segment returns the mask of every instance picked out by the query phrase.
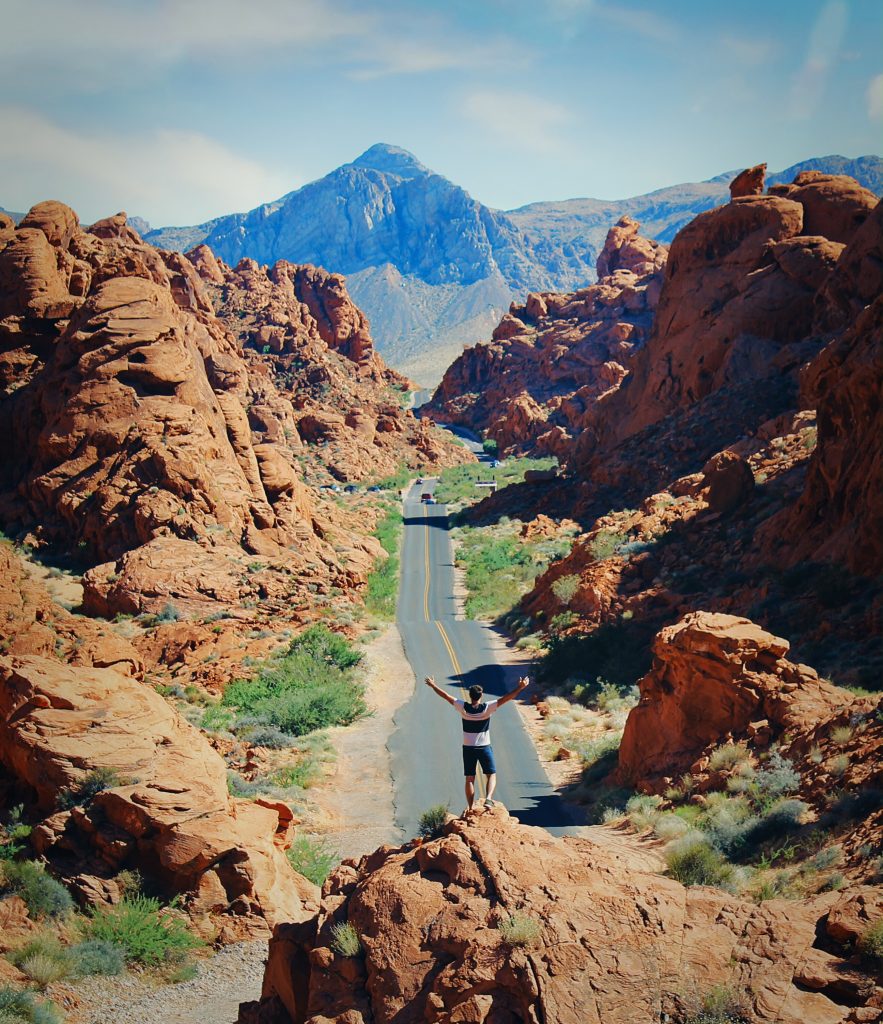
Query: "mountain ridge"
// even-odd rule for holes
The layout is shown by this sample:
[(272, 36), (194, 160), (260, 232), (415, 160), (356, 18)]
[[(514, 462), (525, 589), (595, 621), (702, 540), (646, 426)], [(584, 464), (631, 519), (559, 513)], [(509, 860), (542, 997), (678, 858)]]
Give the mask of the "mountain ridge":
[[(400, 147), (379, 143), (327, 175), (252, 210), (216, 218), (201, 225), (152, 229), (144, 237), (158, 247), (185, 251), (204, 243), (231, 266), (245, 256), (270, 265), (279, 259), (315, 264), (346, 276), (355, 301), (366, 311), (383, 358), (421, 382), (434, 384), (466, 344), (488, 336), (511, 302), (531, 291), (569, 291), (593, 282), (595, 262), (610, 227), (626, 214), (641, 222), (646, 237), (667, 243), (692, 217), (728, 199), (727, 182), (738, 172), (728, 171), (706, 182), (682, 183), (623, 200), (575, 199), (535, 203), (510, 211), (496, 210), (479, 202), (461, 187), (426, 167), (415, 155)], [(852, 159), (834, 155), (811, 158), (770, 176), (771, 183), (792, 178), (803, 169), (852, 174), (878, 194), (883, 190), (883, 159), (872, 155)]]

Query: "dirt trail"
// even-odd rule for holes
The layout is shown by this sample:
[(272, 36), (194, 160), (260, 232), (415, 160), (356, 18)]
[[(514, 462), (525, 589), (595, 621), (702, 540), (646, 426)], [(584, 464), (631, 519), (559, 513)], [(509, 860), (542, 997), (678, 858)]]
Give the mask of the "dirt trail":
[(365, 656), (367, 668), (366, 695), (371, 714), (353, 725), (328, 730), (329, 737), (337, 751), (336, 771), (329, 784), (316, 792), (315, 803), (325, 821), (323, 829), (342, 858), (359, 856), (372, 851), (381, 845), (401, 843), (404, 839), (394, 820), (393, 792), (387, 743), (392, 732), (395, 712), (413, 693), (415, 682), (411, 668), (405, 656), (397, 627), (393, 623), (367, 647)]

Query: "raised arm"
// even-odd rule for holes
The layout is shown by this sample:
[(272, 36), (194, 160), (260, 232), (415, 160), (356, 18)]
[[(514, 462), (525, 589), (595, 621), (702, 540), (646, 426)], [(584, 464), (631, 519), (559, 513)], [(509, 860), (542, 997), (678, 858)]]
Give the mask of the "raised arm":
[(529, 678), (525, 675), (524, 677), (519, 678), (517, 686), (498, 699), (497, 704), (498, 707), (515, 698), (526, 689), (529, 684)]
[(457, 700), (454, 697), (437, 685), (432, 677), (425, 677), (425, 684), (431, 688), (436, 694), (453, 706)]

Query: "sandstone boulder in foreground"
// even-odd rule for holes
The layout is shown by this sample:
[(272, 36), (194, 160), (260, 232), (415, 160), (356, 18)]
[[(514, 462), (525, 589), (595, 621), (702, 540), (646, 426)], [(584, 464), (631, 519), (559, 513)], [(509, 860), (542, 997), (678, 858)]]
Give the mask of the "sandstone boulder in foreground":
[[(502, 807), (449, 822), (441, 838), (417, 847), (382, 848), (357, 863), (345, 862), (327, 882), (320, 912), (306, 923), (279, 926), (274, 933), (261, 1003), (243, 1005), (239, 1024), (454, 1024), (517, 1024), (628, 1024), (683, 1016), (692, 998), (724, 983), (742, 996), (752, 1021), (785, 1024), (826, 1024), (873, 1019), (883, 992), (848, 959), (856, 928), (866, 927), (868, 906), (874, 908), (874, 889), (853, 890), (850, 895), (827, 893), (802, 902), (771, 900), (758, 905), (710, 888), (686, 888), (665, 877), (627, 869), (614, 855), (587, 839), (555, 839), (542, 829), (518, 825)], [(533, 945), (505, 945), (498, 923), (516, 913), (528, 914), (538, 930)], [(358, 932), (364, 954), (346, 959), (332, 949), (332, 925), (348, 921)]]
[[(298, 920), (318, 896), (314, 886), (291, 870), (284, 853), (292, 817), (285, 805), (237, 800), (228, 795), (225, 765), (201, 734), (181, 718), (153, 688), (115, 669), (64, 665), (45, 656), (0, 657), (0, 763), (49, 816), (33, 831), (34, 846), (74, 890), (90, 902), (116, 898), (114, 876), (123, 868), (136, 868), (170, 894), (185, 893), (192, 911), (214, 917), (223, 937), (262, 933), (278, 921)], [(111, 769), (118, 778), (90, 801), (68, 810), (55, 810), (61, 790), (77, 790), (96, 769)]]

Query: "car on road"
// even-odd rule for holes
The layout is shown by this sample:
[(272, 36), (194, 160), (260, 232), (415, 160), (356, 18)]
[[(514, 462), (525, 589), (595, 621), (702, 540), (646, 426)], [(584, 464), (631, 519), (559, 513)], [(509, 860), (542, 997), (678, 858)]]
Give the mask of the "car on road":
[(422, 503), (430, 504), (434, 504), (435, 500), (431, 492), (423, 492), (420, 499)]
[(348, 484), (344, 489), (346, 493), (356, 493), (358, 490), (358, 486), (354, 484)]
[(416, 484), (420, 486), (423, 482), (423, 478), (417, 478), (416, 480)]
[(382, 489), (379, 485), (372, 485), (367, 488), (368, 492), (376, 493), (382, 491), (383, 487)]

